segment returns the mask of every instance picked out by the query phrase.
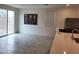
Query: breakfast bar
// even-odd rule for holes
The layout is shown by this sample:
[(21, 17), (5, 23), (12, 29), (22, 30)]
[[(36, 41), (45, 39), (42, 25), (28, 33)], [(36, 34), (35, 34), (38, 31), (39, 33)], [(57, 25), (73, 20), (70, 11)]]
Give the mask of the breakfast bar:
[[(56, 54), (65, 54), (63, 53), (70, 54), (78, 54), (79, 52), (79, 43), (74, 40), (72, 40), (72, 33), (69, 33), (59, 32), (57, 33), (56, 34), (54, 40), (52, 44), (52, 47), (50, 53), (53, 54), (51, 53)], [(78, 37), (78, 34), (75, 34), (75, 37)]]

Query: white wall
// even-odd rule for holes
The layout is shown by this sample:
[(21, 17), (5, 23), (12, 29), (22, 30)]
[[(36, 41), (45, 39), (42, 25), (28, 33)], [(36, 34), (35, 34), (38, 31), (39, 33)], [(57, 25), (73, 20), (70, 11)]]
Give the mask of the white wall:
[[(19, 23), (20, 21), (19, 26), (19, 32), (22, 33), (33, 34), (42, 35), (53, 36), (54, 30), (54, 19), (55, 11), (54, 13), (52, 9), (47, 9), (43, 8), (45, 9), (41, 8), (37, 9), (36, 8), (28, 9), (30, 8), (26, 9), (20, 9), (19, 18)], [(24, 24), (24, 14), (33, 14), (31, 13), (36, 14), (38, 14), (38, 25), (34, 25)]]
[[(64, 8), (50, 9), (41, 8), (37, 9), (36, 8), (28, 9), (30, 8), (26, 9), (20, 9), (20, 13), (19, 16), (20, 14), (19, 19), (19, 23), (20, 21), (19, 26), (19, 32), (23, 33), (32, 34), (45, 35), (53, 36), (55, 32), (55, 28), (57, 27), (63, 29), (64, 27), (64, 22), (65, 18), (78, 18), (79, 16), (79, 8), (75, 7), (64, 7)], [(33, 13), (38, 14), (38, 25), (32, 25), (24, 24), (24, 14), (28, 14), (29, 13)]]
[(56, 20), (55, 21), (56, 27), (63, 29), (64, 28), (64, 24), (65, 18), (75, 18), (79, 17), (79, 9), (77, 8), (66, 7), (64, 8), (60, 8), (56, 10)]

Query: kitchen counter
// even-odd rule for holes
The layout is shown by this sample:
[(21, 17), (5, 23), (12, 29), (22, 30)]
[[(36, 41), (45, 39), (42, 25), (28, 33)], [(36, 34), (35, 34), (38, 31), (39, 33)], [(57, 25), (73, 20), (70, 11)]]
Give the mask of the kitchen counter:
[[(58, 32), (60, 33), (56, 33), (52, 46), (50, 53), (53, 54), (63, 54), (64, 52), (68, 54), (78, 54), (79, 52), (79, 43), (78, 43), (74, 40), (72, 40), (72, 33), (68, 33)], [(75, 34), (76, 37), (78, 37), (78, 34)]]

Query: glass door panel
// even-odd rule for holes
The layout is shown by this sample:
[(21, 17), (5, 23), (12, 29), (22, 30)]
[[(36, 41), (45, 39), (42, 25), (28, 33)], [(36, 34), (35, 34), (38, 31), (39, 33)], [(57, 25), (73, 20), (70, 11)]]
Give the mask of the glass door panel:
[(14, 11), (12, 11), (8, 10), (8, 34), (14, 33)]
[(0, 10), (0, 36), (8, 35), (7, 34), (7, 10), (1, 9)]

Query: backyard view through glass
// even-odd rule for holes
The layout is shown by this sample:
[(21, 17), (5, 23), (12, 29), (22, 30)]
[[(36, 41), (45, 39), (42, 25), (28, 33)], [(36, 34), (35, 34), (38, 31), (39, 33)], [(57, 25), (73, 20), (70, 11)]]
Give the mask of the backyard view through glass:
[(7, 10), (1, 9), (0, 10), (0, 36), (6, 35), (7, 33)]
[(8, 11), (8, 34), (13, 33), (14, 33), (14, 11)]
[(3, 9), (0, 9), (0, 36), (2, 36), (12, 33), (14, 33), (14, 11), (7, 10)]

